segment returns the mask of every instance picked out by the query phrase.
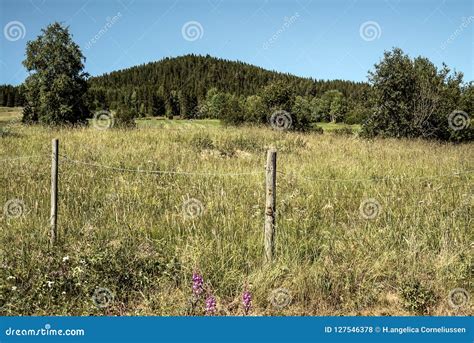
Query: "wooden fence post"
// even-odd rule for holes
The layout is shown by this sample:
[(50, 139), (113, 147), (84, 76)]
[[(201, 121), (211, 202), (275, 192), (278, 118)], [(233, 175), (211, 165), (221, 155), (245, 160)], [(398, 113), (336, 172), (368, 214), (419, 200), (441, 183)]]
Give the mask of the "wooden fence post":
[(59, 147), (59, 143), (58, 139), (52, 139), (52, 150), (51, 173), (51, 200), (50, 233), (50, 245), (54, 247), (57, 237), (57, 224), (58, 202), (58, 163)]
[(267, 262), (272, 262), (274, 258), (275, 248), (275, 231), (276, 219), (275, 221), (276, 213), (276, 154), (277, 156), (276, 150), (272, 148), (267, 152), (266, 175), (266, 195), (265, 218), (264, 236), (265, 256)]

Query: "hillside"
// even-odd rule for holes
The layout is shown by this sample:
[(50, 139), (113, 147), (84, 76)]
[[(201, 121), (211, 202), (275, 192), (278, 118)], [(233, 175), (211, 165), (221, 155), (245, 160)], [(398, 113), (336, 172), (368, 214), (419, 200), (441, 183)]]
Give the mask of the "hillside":
[(168, 58), (90, 78), (90, 100), (98, 106), (116, 107), (117, 103), (126, 103), (131, 100), (143, 105), (147, 113), (153, 112), (154, 103), (164, 101), (172, 97), (178, 98), (184, 94), (197, 104), (204, 99), (208, 90), (214, 87), (219, 90), (241, 96), (247, 96), (255, 94), (263, 87), (274, 81), (281, 81), (290, 85), (297, 95), (321, 96), (326, 90), (338, 89), (349, 99), (360, 104), (365, 100), (368, 87), (366, 83), (339, 80), (327, 81), (298, 77), (293, 75), (271, 71), (242, 62), (220, 59), (209, 56), (186, 55), (174, 58)]

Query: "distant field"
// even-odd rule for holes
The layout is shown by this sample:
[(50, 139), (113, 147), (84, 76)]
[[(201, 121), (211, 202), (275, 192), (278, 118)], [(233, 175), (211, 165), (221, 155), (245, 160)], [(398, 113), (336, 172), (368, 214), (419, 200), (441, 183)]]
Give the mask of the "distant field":
[[(90, 314), (169, 315), (202, 314), (202, 302), (194, 311), (190, 306), (192, 272), (197, 270), (203, 275), (207, 290), (217, 297), (219, 315), (242, 315), (241, 294), (246, 287), (253, 295), (252, 315), (404, 315), (423, 314), (446, 315), (473, 314), (472, 307), (454, 308), (447, 299), (452, 290), (462, 287), (473, 294), (471, 253), (473, 238), (473, 144), (450, 145), (418, 140), (375, 139), (370, 141), (348, 136), (289, 133), (254, 127), (223, 127), (216, 120), (194, 121), (152, 119), (139, 121), (139, 129), (98, 131), (92, 128), (53, 129), (15, 124), (0, 139), (0, 207), (16, 204), (9, 216), (5, 210), (0, 221), (0, 315), (86, 315)], [(276, 262), (272, 265), (263, 264), (263, 222), (265, 210), (264, 171), (266, 149), (272, 146), (278, 150)], [(59, 245), (52, 251), (48, 246), (50, 163), (51, 140), (54, 136), (60, 139)], [(93, 297), (97, 289), (110, 290), (113, 299), (104, 307), (95, 306)], [(0, 118), (16, 118), (18, 111), (1, 110)], [(275, 305), (274, 294), (283, 298)], [(338, 125), (323, 124), (328, 130)], [(170, 130), (181, 125), (186, 130)]]
[(140, 119), (136, 120), (138, 127), (152, 127), (171, 128), (175, 128), (185, 126), (193, 126), (198, 128), (213, 127), (217, 127), (221, 126), (220, 120), (216, 119), (187, 120), (175, 119), (171, 120), (163, 117), (153, 117), (151, 118)]
[[(184, 126), (193, 126), (198, 128), (215, 127), (219, 127), (222, 125), (219, 119), (214, 119), (184, 120), (178, 118), (171, 120), (164, 117), (150, 117), (148, 118), (138, 119), (137, 122), (138, 127), (182, 128)], [(0, 125), (4, 124), (8, 121), (21, 118), (21, 108), (0, 107)], [(360, 125), (349, 125), (341, 123), (326, 123), (321, 122), (315, 124), (322, 128), (326, 132), (330, 132), (343, 127), (350, 127), (354, 132), (358, 132), (360, 129)]]
[(0, 107), (0, 126), (4, 125), (8, 122), (14, 120), (20, 119), (21, 118), (21, 114), (22, 108), (20, 107), (12, 107), (14, 108), (8, 107)]

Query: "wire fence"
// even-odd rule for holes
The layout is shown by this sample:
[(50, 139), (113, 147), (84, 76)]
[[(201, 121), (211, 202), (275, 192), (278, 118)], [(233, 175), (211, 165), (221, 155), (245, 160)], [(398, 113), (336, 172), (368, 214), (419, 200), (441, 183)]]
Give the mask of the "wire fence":
[[(56, 161), (53, 155), (52, 164), (61, 162), (71, 166), (79, 166), (91, 170), (100, 170), (109, 171), (120, 174), (155, 175), (186, 176), (211, 177), (209, 178), (222, 177), (237, 177), (262, 176), (262, 181), (268, 169), (268, 165), (260, 170), (256, 170), (245, 172), (211, 172), (189, 171), (170, 170), (160, 169), (142, 169), (141, 167), (133, 168), (121, 167), (114, 165), (103, 164), (98, 162), (83, 160), (71, 157), (67, 154), (58, 154)], [(275, 167), (275, 189), (270, 190), (270, 192), (276, 193), (276, 175), (280, 175), (282, 183), (280, 187), (290, 191), (293, 186), (290, 181), (296, 179), (314, 183), (340, 184), (353, 183), (374, 183), (391, 181), (396, 182), (411, 180), (417, 180), (421, 181), (445, 178), (459, 178), (464, 175), (468, 175), (474, 172), (474, 170), (466, 170), (454, 171), (450, 173), (414, 176), (391, 176), (359, 178), (326, 178), (308, 175), (300, 172), (279, 170)], [(14, 163), (47, 157), (51, 157), (51, 154), (35, 154), (37, 155), (18, 156), (0, 159), (0, 162), (5, 163), (9, 162)], [(335, 199), (334, 189), (326, 188), (326, 195), (328, 202), (327, 206), (331, 206), (330, 202)], [(296, 190), (292, 190), (289, 195), (282, 196), (281, 199), (284, 205), (294, 196)], [(373, 203), (366, 206), (380, 206), (375, 199), (370, 199)], [(65, 170), (61, 169), (61, 174), (71, 172), (71, 169)], [(274, 222), (276, 209), (271, 211)], [(137, 201), (137, 197), (133, 196), (133, 201)], [(336, 197), (341, 199), (341, 194)], [(78, 175), (84, 175), (81, 171)], [(354, 196), (350, 193), (350, 197)], [(361, 202), (361, 206), (365, 206)]]
[[(206, 176), (214, 177), (223, 176), (236, 176), (263, 175), (266, 170), (245, 172), (231, 173), (201, 172), (178, 171), (170, 170), (151, 170), (136, 168), (125, 168), (108, 165), (71, 158), (66, 155), (60, 154), (59, 156), (64, 159), (64, 162), (72, 164), (80, 165), (126, 173), (151, 174), (187, 175)], [(423, 176), (391, 176), (364, 178), (325, 178), (308, 176), (294, 171), (283, 171), (277, 170), (278, 174), (285, 176), (297, 177), (308, 181), (321, 182), (378, 182), (394, 180), (396, 181), (411, 180), (426, 180), (450, 177), (457, 177), (470, 174), (474, 172), (474, 170), (469, 170), (459, 171), (443, 174), (438, 174)], [(0, 162), (7, 162), (43, 158), (51, 155), (49, 154), (38, 154), (40, 155), (18, 156), (4, 159), (0, 159)]]

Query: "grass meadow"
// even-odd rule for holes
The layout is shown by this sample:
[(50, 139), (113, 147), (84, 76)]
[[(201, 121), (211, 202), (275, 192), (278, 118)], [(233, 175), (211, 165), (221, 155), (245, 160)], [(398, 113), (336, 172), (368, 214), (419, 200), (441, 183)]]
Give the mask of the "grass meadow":
[[(17, 209), (4, 208), (0, 222), (0, 315), (204, 315), (202, 300), (191, 300), (192, 273), (198, 272), (203, 275), (206, 294), (213, 294), (217, 300), (217, 315), (243, 315), (242, 294), (245, 289), (252, 293), (252, 315), (473, 315), (471, 302), (457, 307), (449, 295), (459, 287), (472, 294), (473, 202), (473, 144), (456, 145), (419, 140), (361, 139), (354, 135), (339, 135), (326, 130), (324, 134), (291, 133), (256, 127), (223, 127), (216, 121), (142, 121), (136, 130), (56, 129), (23, 126), (12, 122), (16, 113), (3, 111), (0, 117), (3, 133), (0, 139), (0, 206), (16, 201)], [(278, 149), (276, 260), (272, 265), (263, 262), (263, 238), (266, 150), (271, 147)], [(50, 175), (51, 141), (54, 137), (60, 140), (58, 245), (49, 248)], [(98, 290), (107, 290), (105, 304), (96, 298)], [(31, 156), (26, 159), (12, 159), (19, 156)]]

